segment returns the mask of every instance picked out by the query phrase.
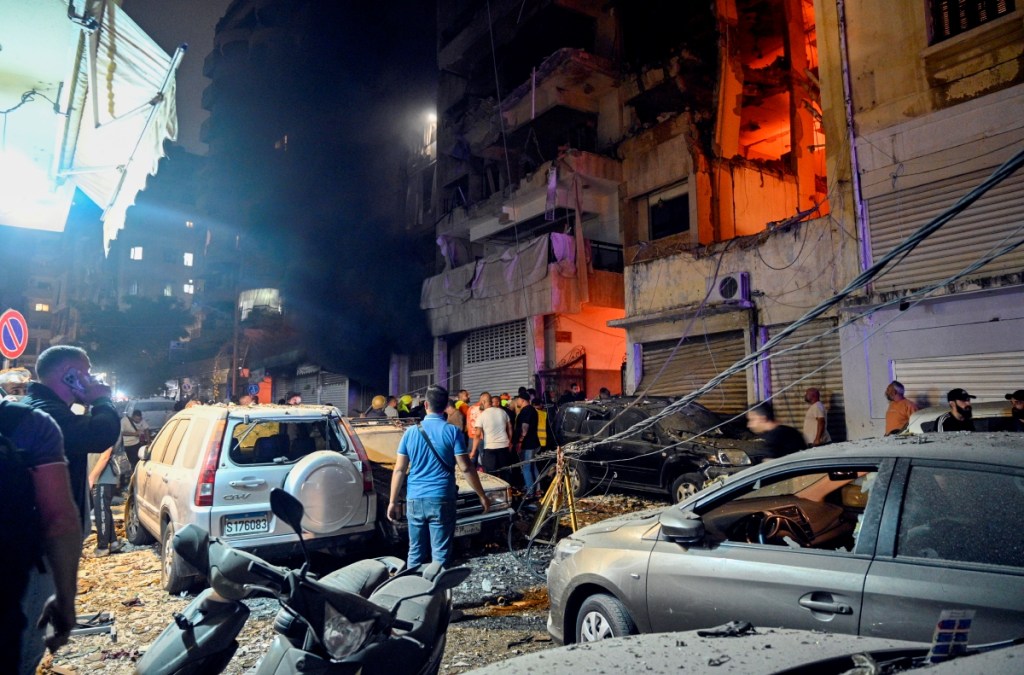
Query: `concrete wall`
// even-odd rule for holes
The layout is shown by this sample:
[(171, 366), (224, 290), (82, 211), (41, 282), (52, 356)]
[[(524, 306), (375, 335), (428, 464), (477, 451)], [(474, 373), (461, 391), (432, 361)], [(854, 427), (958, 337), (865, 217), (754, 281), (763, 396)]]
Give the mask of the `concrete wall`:
[(1019, 7), (1015, 12), (943, 42), (930, 46), (927, 28), (927, 3), (920, 0), (864, 0), (845, 3), (853, 90), (852, 95), (859, 133), (868, 134), (891, 125), (1024, 81), (1024, 8)]
[(794, 225), (790, 230), (772, 233), (761, 244), (757, 239), (737, 240), (730, 246), (722, 244), (705, 256), (698, 257), (688, 252), (631, 265), (626, 268), (626, 316), (644, 315), (691, 305), (695, 307), (703, 298), (721, 255), (720, 275), (736, 272), (749, 273), (760, 325), (769, 325), (792, 321), (822, 299), (830, 296), (856, 273), (856, 244), (851, 223), (837, 223), (828, 218)]
[[(472, 298), (461, 304), (455, 304), (427, 310), (427, 314), (432, 336), (448, 335), (534, 316), (558, 313), (577, 313), (581, 308), (577, 278), (560, 276), (554, 265), (549, 265), (548, 275), (544, 279), (524, 290), (500, 296), (480, 299)], [(587, 278), (591, 305), (622, 308), (622, 274), (602, 271), (592, 271)]]

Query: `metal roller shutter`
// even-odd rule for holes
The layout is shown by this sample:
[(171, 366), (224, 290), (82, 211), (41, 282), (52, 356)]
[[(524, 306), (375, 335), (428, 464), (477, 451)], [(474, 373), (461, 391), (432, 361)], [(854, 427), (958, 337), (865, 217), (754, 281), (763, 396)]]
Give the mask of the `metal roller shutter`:
[(296, 376), (294, 383), (294, 390), (300, 394), (304, 403), (308, 403), (315, 404), (319, 403), (319, 373), (312, 373), (314, 374), (300, 375)]
[[(693, 391), (745, 356), (747, 351), (742, 332), (707, 336), (687, 340), (680, 346), (672, 360), (659, 377), (659, 373), (678, 342), (674, 340), (645, 343), (642, 350), (643, 376), (637, 391), (643, 393), (652, 382), (648, 395), (681, 396)], [(746, 409), (748, 399), (746, 373), (739, 373), (727, 379), (715, 390), (697, 400), (706, 407), (719, 412), (737, 413)]]
[[(818, 388), (828, 413), (827, 423), (829, 434), (834, 442), (846, 440), (845, 407), (843, 393), (843, 380), (840, 353), (839, 331), (789, 352), (771, 357), (769, 364), (770, 371), (771, 391), (776, 394), (772, 399), (777, 421), (801, 430), (808, 405), (804, 400), (805, 390), (810, 387)], [(837, 325), (833, 319), (808, 323), (797, 330), (776, 347), (776, 352), (801, 343), (809, 338), (823, 333)], [(783, 389), (821, 366), (834, 357), (831, 363), (785, 391)], [(770, 335), (775, 335), (787, 326), (781, 325), (768, 328)]]
[(532, 374), (529, 361), (526, 326), (526, 321), (515, 321), (474, 331), (465, 340), (462, 351), (461, 388), (468, 390), (474, 400), (483, 390), (493, 394), (507, 392), (514, 395), (520, 386), (532, 387)]
[[(948, 277), (993, 249), (1009, 242), (1005, 239), (1024, 223), (1024, 170), (1009, 177), (922, 243), (873, 285), (877, 291), (919, 288)], [(872, 257), (877, 260), (917, 229), (949, 207), (988, 176), (992, 169), (985, 169), (922, 186), (873, 198), (868, 203)], [(1024, 265), (1024, 247), (994, 260), (967, 278), (976, 278), (1019, 272)]]
[(347, 376), (326, 372), (321, 372), (321, 394), (320, 392), (321, 403), (333, 405), (339, 409), (343, 415), (349, 416), (349, 382)]
[(1021, 388), (1024, 369), (1024, 351), (983, 354), (901, 359), (893, 362), (894, 377), (905, 386), (907, 398), (915, 402), (933, 405), (946, 405), (946, 392), (954, 388), (963, 388), (982, 401), (1005, 401), (1005, 394)]

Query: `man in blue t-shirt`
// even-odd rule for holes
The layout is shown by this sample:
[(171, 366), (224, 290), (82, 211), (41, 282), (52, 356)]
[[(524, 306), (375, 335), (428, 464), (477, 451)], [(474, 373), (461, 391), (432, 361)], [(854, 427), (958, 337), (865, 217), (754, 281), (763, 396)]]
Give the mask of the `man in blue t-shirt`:
[[(399, 506), (402, 485), (407, 481), (406, 506), (409, 540), (408, 567), (413, 568), (428, 562), (437, 562), (446, 567), (449, 563), (456, 521), (456, 495), (455, 469), (457, 465), (480, 499), (485, 514), (490, 506), (474, 466), (468, 459), (466, 447), (461, 432), (442, 418), (441, 414), (447, 405), (448, 391), (433, 384), (426, 390), (425, 401), (427, 415), (421, 423), (406, 430), (397, 450), (397, 460), (393, 472), (387, 516), (392, 521), (399, 520), (401, 513)], [(429, 546), (430, 556), (425, 555)]]

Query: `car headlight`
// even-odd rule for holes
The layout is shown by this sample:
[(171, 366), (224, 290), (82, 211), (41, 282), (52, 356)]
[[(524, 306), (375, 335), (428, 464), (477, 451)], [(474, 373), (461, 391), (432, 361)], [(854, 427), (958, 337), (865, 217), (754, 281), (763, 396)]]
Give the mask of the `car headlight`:
[(325, 618), (323, 634), (324, 646), (332, 658), (341, 659), (358, 650), (365, 643), (373, 628), (375, 620), (371, 619), (359, 622), (352, 622), (327, 602), (325, 609)]
[(724, 449), (718, 451), (718, 461), (722, 464), (732, 466), (744, 466), (752, 464), (750, 458), (745, 451), (734, 449)]
[(555, 546), (552, 559), (552, 564), (556, 564), (561, 562), (570, 557), (579, 551), (584, 547), (584, 541), (570, 537), (567, 537), (560, 540)]
[(484, 492), (490, 503), (491, 509), (507, 508), (511, 504), (510, 491), (509, 487), (508, 488), (488, 490)]

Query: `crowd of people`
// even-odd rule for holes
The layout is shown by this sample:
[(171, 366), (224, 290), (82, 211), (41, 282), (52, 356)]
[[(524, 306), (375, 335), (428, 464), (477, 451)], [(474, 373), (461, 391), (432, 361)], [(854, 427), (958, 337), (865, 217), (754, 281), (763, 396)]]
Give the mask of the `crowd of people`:
[[(456, 428), (465, 447), (468, 460), (480, 471), (493, 474), (507, 481), (527, 498), (540, 497), (537, 472), (533, 460), (537, 453), (548, 446), (549, 439), (554, 439), (549, 424), (558, 405), (586, 399), (578, 384), (573, 384), (557, 399), (552, 390), (541, 396), (535, 389), (520, 387), (516, 394), (483, 392), (473, 401), (468, 390), (459, 390), (454, 398), (448, 399), (437, 414), (445, 421)], [(383, 419), (387, 418), (424, 420), (428, 415), (427, 396), (407, 394), (398, 397), (379, 395), (374, 397), (369, 408), (359, 417)], [(599, 398), (610, 399), (612, 393), (606, 388), (601, 388)]]

